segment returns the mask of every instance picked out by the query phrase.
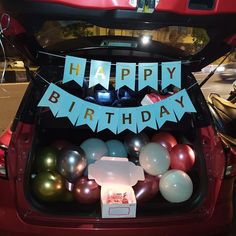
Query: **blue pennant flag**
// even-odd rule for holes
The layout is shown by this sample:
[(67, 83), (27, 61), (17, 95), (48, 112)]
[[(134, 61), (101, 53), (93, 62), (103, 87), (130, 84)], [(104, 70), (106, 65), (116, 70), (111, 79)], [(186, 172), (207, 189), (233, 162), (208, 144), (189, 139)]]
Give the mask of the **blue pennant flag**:
[(96, 128), (98, 121), (100, 118), (100, 106), (86, 101), (84, 101), (80, 100), (82, 101), (81, 104), (79, 117), (77, 121), (76, 126), (80, 126), (85, 124), (88, 125), (94, 132), (96, 129)]
[(119, 108), (115, 108), (111, 107), (101, 106), (100, 109), (100, 118), (99, 118), (97, 130), (98, 132), (103, 130), (107, 128), (108, 129), (112, 131), (115, 135), (117, 132), (118, 119), (119, 113)]
[(111, 62), (102, 61), (96, 60), (91, 60), (90, 70), (89, 87), (90, 88), (98, 84), (102, 85), (105, 89), (108, 89), (109, 87), (109, 83), (111, 66)]
[(44, 94), (40, 101), (38, 105), (38, 107), (49, 107), (54, 116), (56, 116), (56, 115), (60, 109), (61, 104), (63, 99), (64, 99), (64, 90), (60, 88), (54, 84), (51, 83)]
[(85, 75), (86, 63), (86, 59), (75, 57), (70, 56), (66, 56), (64, 69), (63, 82), (64, 83), (75, 80), (74, 81), (81, 86), (83, 86), (84, 77)]
[(173, 102), (168, 98), (167, 98), (163, 100), (154, 104), (153, 104), (155, 111), (155, 115), (156, 119), (159, 129), (168, 121), (174, 122), (178, 122), (177, 121), (174, 111), (173, 106)]
[(152, 105), (148, 105), (139, 107), (136, 109), (137, 116), (137, 120), (138, 132), (141, 132), (144, 128), (149, 127), (157, 130), (157, 126), (155, 112), (156, 112), (155, 107), (153, 104)]
[(136, 67), (136, 63), (116, 63), (116, 90), (122, 88), (120, 87), (126, 86), (133, 90), (135, 90), (135, 85)]
[(120, 133), (126, 129), (130, 129), (129, 130), (135, 133), (137, 133), (137, 118), (136, 109), (138, 108), (121, 108), (119, 109), (118, 122), (118, 133)]
[(196, 112), (196, 110), (193, 105), (191, 99), (190, 99), (188, 94), (186, 90), (187, 89), (184, 89), (175, 94), (170, 97), (171, 101), (171, 102), (173, 105), (174, 111), (179, 121), (180, 120), (186, 112)]
[(147, 86), (149, 86), (154, 89), (157, 90), (158, 88), (158, 63), (139, 63), (138, 66), (138, 75), (139, 81), (138, 79), (139, 86), (139, 90), (141, 90)]
[(181, 88), (181, 61), (177, 61), (173, 62), (163, 62), (162, 65), (162, 90), (169, 86), (169, 85), (173, 85), (179, 88)]
[(65, 91), (64, 92), (64, 96), (63, 94), (62, 102), (61, 102), (59, 111), (56, 116), (58, 118), (63, 117), (67, 117), (74, 126), (79, 116), (81, 108), (82, 100), (72, 95)]

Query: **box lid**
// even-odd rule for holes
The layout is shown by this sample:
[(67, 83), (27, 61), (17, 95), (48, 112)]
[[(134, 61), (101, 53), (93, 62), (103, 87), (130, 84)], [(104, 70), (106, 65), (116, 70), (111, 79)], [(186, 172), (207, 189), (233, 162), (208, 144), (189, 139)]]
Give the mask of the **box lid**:
[(102, 158), (94, 163), (95, 164), (90, 164), (88, 167), (88, 178), (91, 179), (95, 179), (96, 183), (102, 186), (110, 184), (115, 185), (115, 184), (133, 186), (137, 183), (137, 181), (141, 180), (143, 181), (145, 179), (144, 174), (143, 168), (139, 166), (136, 166), (133, 162), (129, 162), (127, 158), (126, 158), (104, 157), (102, 157)]

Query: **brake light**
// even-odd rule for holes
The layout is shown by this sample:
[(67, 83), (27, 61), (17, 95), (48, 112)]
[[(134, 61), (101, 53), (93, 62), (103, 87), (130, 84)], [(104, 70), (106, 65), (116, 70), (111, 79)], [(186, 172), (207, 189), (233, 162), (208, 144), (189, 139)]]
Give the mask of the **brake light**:
[(0, 148), (0, 178), (5, 178), (7, 177), (7, 173), (6, 158), (6, 153), (7, 147), (6, 147), (3, 145), (1, 145)]

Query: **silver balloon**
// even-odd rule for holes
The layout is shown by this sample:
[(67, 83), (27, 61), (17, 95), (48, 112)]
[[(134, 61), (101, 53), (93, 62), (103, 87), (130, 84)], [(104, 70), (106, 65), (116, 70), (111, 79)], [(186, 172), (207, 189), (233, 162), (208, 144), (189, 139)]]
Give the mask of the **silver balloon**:
[(144, 133), (140, 132), (142, 133), (136, 134), (131, 134), (127, 135), (125, 139), (124, 144), (129, 155), (132, 157), (138, 158), (141, 150), (144, 145), (148, 144), (149, 140), (148, 136)]
[(84, 169), (86, 168), (87, 162), (85, 155), (85, 153), (80, 147), (74, 146), (71, 146), (64, 148), (59, 155), (57, 165), (57, 169), (60, 174), (65, 177), (68, 181), (73, 183), (78, 177), (82, 176)]

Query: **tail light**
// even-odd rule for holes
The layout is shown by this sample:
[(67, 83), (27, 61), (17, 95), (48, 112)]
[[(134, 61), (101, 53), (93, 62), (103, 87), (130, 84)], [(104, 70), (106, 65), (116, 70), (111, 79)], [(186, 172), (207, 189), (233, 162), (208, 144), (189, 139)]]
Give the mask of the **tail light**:
[(0, 178), (7, 178), (7, 170), (6, 157), (7, 147), (4, 145), (0, 145)]

